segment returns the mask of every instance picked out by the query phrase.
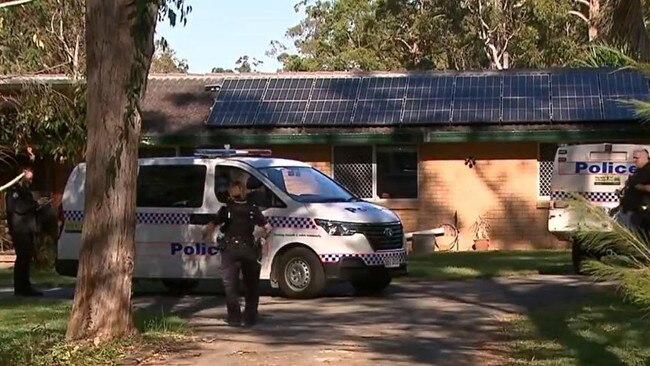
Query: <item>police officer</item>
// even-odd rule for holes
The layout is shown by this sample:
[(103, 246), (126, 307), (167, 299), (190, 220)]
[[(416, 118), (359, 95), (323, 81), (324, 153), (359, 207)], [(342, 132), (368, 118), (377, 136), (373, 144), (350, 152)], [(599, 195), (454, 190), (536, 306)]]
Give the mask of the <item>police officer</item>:
[(24, 175), (20, 181), (9, 188), (6, 193), (5, 198), (7, 221), (10, 236), (13, 243), (16, 256), (14, 267), (14, 293), (18, 296), (41, 296), (41, 293), (33, 289), (30, 280), (30, 263), (33, 257), (35, 249), (35, 238), (38, 230), (37, 215), (41, 207), (34, 198), (32, 193), (29, 188), (33, 180), (33, 171), (28, 164), (24, 164), (21, 171)]
[[(259, 245), (266, 245), (255, 241), (254, 232), (256, 225), (264, 229), (263, 238), (267, 237), (271, 229), (258, 207), (246, 200), (244, 184), (235, 180), (229, 187), (230, 200), (218, 212), (215, 218), (208, 226), (208, 232), (213, 231), (217, 226), (221, 226), (223, 248), (221, 258), (222, 277), (226, 294), (227, 311), (228, 315), (227, 321), (230, 326), (239, 326), (243, 322), (247, 326), (254, 325), (257, 321), (259, 298), (259, 279), (261, 267)], [(245, 292), (245, 308), (242, 316), (239, 300), (239, 276), (241, 270)]]
[(621, 210), (624, 215), (627, 215), (628, 221), (631, 226), (647, 235), (650, 228), (650, 160), (648, 151), (644, 149), (638, 149), (633, 152), (633, 161), (637, 169), (628, 179), (624, 188), (621, 200)]

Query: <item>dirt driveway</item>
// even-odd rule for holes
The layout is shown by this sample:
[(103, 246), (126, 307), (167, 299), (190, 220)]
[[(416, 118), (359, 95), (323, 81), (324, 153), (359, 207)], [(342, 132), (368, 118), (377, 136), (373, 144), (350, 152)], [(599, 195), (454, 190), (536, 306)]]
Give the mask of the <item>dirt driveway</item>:
[(483, 279), (468, 281), (396, 284), (383, 297), (371, 298), (352, 297), (348, 288), (334, 288), (327, 297), (306, 301), (290, 300), (268, 296), (262, 298), (260, 307), (262, 322), (252, 329), (231, 329), (224, 324), (225, 310), (222, 297), (213, 296), (173, 298), (165, 297), (141, 297), (136, 299), (138, 306), (175, 313), (190, 319), (201, 339), (197, 344), (185, 345), (180, 351), (147, 365), (294, 365), (299, 366), (337, 364), (346, 365), (502, 365), (504, 360), (493, 347), (495, 338), (503, 334), (501, 327), (503, 318), (517, 313), (523, 313), (532, 308), (560, 301), (569, 301), (583, 296), (594, 286), (583, 277), (561, 276), (537, 276), (517, 279)]

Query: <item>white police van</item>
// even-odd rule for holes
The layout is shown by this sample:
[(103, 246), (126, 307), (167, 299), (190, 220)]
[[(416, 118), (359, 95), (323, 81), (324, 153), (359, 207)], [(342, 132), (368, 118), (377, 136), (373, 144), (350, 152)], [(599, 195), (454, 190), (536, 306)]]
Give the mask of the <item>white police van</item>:
[[(610, 212), (619, 205), (619, 197), (618, 192), (623, 189), (628, 177), (636, 171), (632, 158), (634, 149), (650, 148), (646, 145), (602, 143), (604, 144), (582, 144), (563, 146), (558, 147), (554, 161), (550, 197), (548, 223), (548, 230), (562, 239), (572, 241), (572, 252), (574, 265), (577, 271), (584, 253), (574, 238), (579, 219), (568, 206), (568, 199), (573, 195), (580, 195), (592, 204)], [(605, 223), (591, 223), (591, 228), (604, 231), (609, 229)]]
[[(133, 279), (159, 279), (172, 290), (189, 290), (201, 279), (220, 279), (220, 252), (213, 240), (202, 239), (204, 226), (228, 198), (227, 188), (232, 181), (240, 181), (249, 187), (248, 198), (259, 206), (273, 228), (266, 244), (270, 247), (262, 259), (261, 280), (270, 280), (272, 287), (280, 289), (283, 295), (293, 298), (315, 297), (321, 295), (328, 280), (348, 280), (358, 291), (367, 293), (380, 292), (390, 284), (392, 277), (407, 274), (407, 256), (402, 223), (395, 213), (383, 207), (361, 200), (326, 175), (306, 163), (271, 157), (270, 150), (234, 150), (226, 149), (198, 150), (194, 156), (150, 158), (139, 159), (137, 188), (136, 256)], [(84, 204), (85, 163), (74, 168), (67, 182), (62, 202), (65, 220), (64, 229), (58, 243), (57, 273), (76, 277), (80, 246)]]

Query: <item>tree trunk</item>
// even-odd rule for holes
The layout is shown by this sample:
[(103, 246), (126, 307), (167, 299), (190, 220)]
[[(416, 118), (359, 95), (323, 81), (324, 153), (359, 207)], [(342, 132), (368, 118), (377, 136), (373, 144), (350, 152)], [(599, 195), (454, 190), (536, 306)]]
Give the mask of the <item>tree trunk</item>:
[[(88, 339), (103, 341), (131, 336), (136, 333), (131, 308), (132, 276), (135, 252), (135, 224), (137, 161), (140, 126), (140, 118), (136, 110), (129, 113), (129, 106), (134, 106), (132, 99), (142, 97), (153, 50), (153, 34), (159, 2), (146, 0), (86, 0), (87, 90), (87, 125), (88, 137), (86, 151), (85, 209), (82, 234), (82, 245), (79, 257), (78, 279), (71, 316), (66, 336), (69, 340)], [(155, 3), (145, 15), (138, 14), (138, 2)], [(145, 73), (134, 82), (133, 71)], [(149, 25), (142, 28), (143, 20)]]

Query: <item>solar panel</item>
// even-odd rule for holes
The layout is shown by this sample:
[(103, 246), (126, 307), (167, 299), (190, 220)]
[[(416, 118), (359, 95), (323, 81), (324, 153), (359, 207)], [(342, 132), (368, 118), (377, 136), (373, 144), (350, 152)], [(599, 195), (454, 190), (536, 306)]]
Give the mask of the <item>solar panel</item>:
[(626, 71), (619, 71), (604, 73), (600, 75), (601, 92), (603, 101), (603, 111), (605, 120), (630, 120), (635, 118), (635, 114), (634, 107), (628, 103), (632, 100), (646, 100), (650, 99), (650, 95), (648, 87), (648, 83), (643, 74), (638, 72), (625, 70)]
[(553, 72), (508, 71), (501, 74), (441, 74), (405, 76), (355, 77), (309, 77), (245, 78), (225, 80), (217, 95), (207, 124), (217, 126), (245, 127), (258, 126), (314, 126), (425, 125), (456, 123), (520, 123), (560, 121), (565, 122), (635, 120), (634, 109), (624, 104), (625, 100), (634, 99), (650, 100), (650, 88), (644, 75), (635, 71), (604, 72), (600, 69), (555, 71)]
[(223, 84), (219, 93), (218, 99), (223, 100), (248, 101), (261, 100), (267, 81), (267, 79), (247, 79), (226, 79)]
[(313, 78), (286, 78), (284, 79), (271, 79), (264, 95), (264, 101), (308, 101), (310, 92), (313, 82)]
[(457, 76), (456, 81), (453, 110), (453, 122), (463, 123), (488, 122), (498, 123), (500, 120), (501, 98), (501, 77), (489, 75), (485, 76), (472, 75), (466, 76)]
[(254, 125), (255, 121), (256, 112), (259, 106), (259, 102), (253, 101), (217, 100), (213, 106), (212, 112), (208, 118), (208, 124), (220, 126), (234, 126), (241, 127)]
[(541, 122), (550, 120), (550, 95), (549, 76), (544, 74), (526, 74), (522, 75), (504, 75), (503, 80), (502, 120), (505, 122)]
[(563, 72), (558, 74), (551, 74), (551, 99), (553, 114), (553, 120), (558, 121), (593, 121), (602, 120), (603, 118), (600, 102), (600, 95), (599, 78), (597, 72)]
[(276, 101), (278, 102), (267, 103), (263, 103), (260, 107), (255, 120), (255, 125), (258, 126), (279, 125), (287, 127), (288, 126), (301, 126), (304, 113), (307, 106), (307, 101)]
[(350, 125), (352, 118), (357, 94), (361, 79), (359, 78), (317, 78), (315, 82), (310, 103), (305, 114), (305, 118), (304, 125)]
[(404, 77), (378, 77), (376, 78), (364, 78), (361, 82), (359, 96), (354, 117), (354, 124), (391, 125), (400, 124), (403, 100), (406, 91), (408, 78)]
[(409, 77), (403, 116), (402, 124), (419, 124), (442, 123), (448, 123), (450, 119), (454, 77), (452, 76), (419, 76), (410, 78)]

